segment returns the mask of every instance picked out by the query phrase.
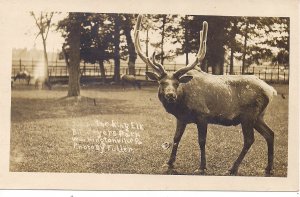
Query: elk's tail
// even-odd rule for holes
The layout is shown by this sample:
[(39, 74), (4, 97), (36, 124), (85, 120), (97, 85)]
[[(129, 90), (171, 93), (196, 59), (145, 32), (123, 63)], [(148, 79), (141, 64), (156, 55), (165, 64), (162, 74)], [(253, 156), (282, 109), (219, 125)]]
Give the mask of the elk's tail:
[(274, 96), (277, 96), (277, 92), (274, 87), (271, 86), (267, 84), (266, 83), (267, 87), (266, 86), (265, 91), (268, 97), (270, 102), (271, 102)]

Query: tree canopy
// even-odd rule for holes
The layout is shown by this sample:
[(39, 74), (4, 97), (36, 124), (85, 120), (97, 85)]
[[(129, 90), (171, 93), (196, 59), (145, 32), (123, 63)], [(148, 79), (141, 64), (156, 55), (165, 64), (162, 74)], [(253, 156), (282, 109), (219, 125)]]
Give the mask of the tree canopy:
[[(141, 41), (141, 46), (151, 47), (160, 52), (157, 56), (163, 64), (165, 59), (171, 60), (177, 56), (185, 55), (187, 64), (189, 62), (188, 58), (190, 54), (196, 53), (199, 48), (199, 33), (202, 27), (202, 22), (207, 21), (209, 25), (208, 31), (207, 52), (203, 65), (201, 65), (202, 69), (207, 70), (207, 67), (212, 67), (213, 74), (223, 74), (224, 63), (233, 66), (234, 59), (241, 61), (244, 69), (253, 63), (258, 64), (264, 61), (272, 61), (288, 65), (289, 43), (289, 18), (271, 17), (244, 17), (222, 16), (179, 15), (172, 15), (158, 14), (156, 15), (148, 15), (144, 18), (142, 34), (150, 33), (147, 38)], [(80, 58), (85, 62), (94, 63), (98, 62), (104, 73), (103, 62), (113, 60), (119, 68), (118, 59), (128, 60), (128, 66), (130, 74), (134, 74), (134, 68), (136, 56), (132, 39), (132, 31), (134, 27), (136, 14), (77, 13), (81, 25), (80, 30), (81, 34), (80, 43)], [(68, 27), (69, 19), (65, 19), (59, 22), (59, 28), (64, 30), (64, 35), (66, 39), (66, 46), (69, 46), (68, 35), (71, 31)]]

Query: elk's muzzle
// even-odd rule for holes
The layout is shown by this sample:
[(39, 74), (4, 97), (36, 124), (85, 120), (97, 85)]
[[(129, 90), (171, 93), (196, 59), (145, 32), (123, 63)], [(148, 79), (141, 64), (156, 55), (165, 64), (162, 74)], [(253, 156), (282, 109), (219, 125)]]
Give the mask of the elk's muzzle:
[(175, 103), (177, 99), (177, 95), (174, 93), (172, 92), (167, 93), (165, 94), (165, 98), (167, 101), (167, 102), (171, 103)]

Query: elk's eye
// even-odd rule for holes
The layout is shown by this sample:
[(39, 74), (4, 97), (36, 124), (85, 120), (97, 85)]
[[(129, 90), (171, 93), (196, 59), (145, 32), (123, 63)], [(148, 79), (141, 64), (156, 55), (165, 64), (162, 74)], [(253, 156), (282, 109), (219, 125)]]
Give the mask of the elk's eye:
[(174, 82), (173, 85), (174, 87), (178, 87), (179, 86), (179, 82)]
[(161, 87), (162, 86), (164, 86), (168, 83), (164, 82), (160, 82)]

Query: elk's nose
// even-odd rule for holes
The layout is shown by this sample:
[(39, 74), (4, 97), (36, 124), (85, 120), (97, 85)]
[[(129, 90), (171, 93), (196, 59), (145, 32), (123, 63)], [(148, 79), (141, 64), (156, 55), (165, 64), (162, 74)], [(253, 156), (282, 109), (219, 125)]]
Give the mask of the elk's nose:
[(176, 101), (176, 94), (174, 93), (168, 93), (165, 95), (165, 99), (166, 98), (168, 102), (173, 103)]

